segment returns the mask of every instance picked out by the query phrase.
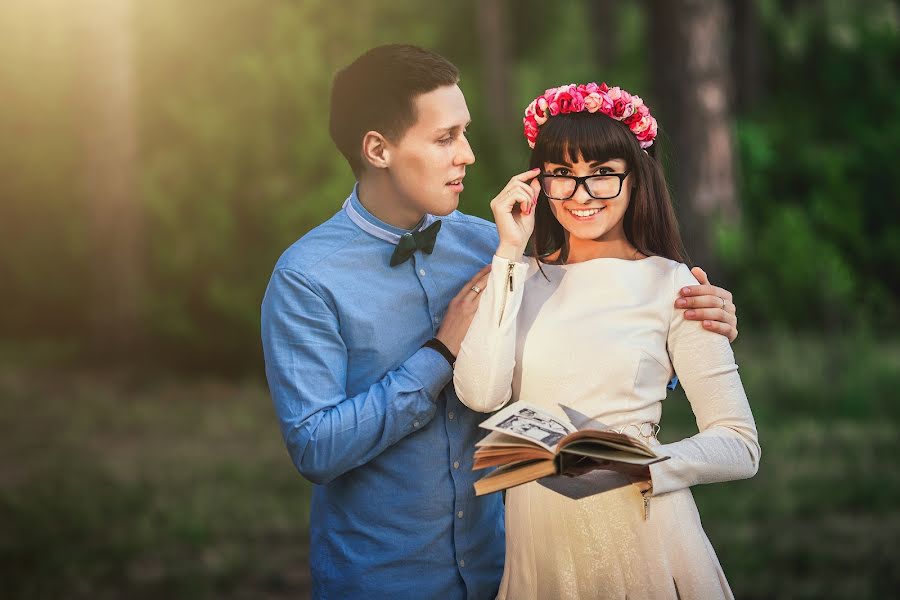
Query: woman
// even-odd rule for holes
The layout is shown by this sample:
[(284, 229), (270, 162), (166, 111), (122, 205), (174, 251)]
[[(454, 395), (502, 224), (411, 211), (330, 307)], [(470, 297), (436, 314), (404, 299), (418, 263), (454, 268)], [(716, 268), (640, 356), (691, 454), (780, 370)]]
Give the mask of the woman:
[[(454, 379), (459, 398), (473, 410), (490, 412), (518, 399), (565, 418), (579, 415), (607, 427), (641, 437), (671, 459), (624, 474), (598, 470), (580, 477), (604, 492), (577, 498), (559, 492), (564, 481), (550, 479), (509, 489), (506, 506), (507, 550), (505, 573), (498, 597), (515, 599), (576, 598), (732, 598), (730, 588), (703, 529), (690, 490), (691, 485), (747, 478), (756, 474), (760, 452), (756, 428), (728, 341), (687, 320), (671, 306), (681, 287), (698, 283), (683, 262), (682, 245), (664, 177), (652, 146), (658, 126), (641, 99), (622, 90), (591, 84), (550, 89), (526, 108), (525, 135), (533, 149), (530, 171), (514, 178), (491, 203), (500, 238), (489, 280), (457, 360)], [(667, 384), (676, 371), (690, 401), (701, 432), (690, 438), (664, 446), (655, 439)], [(529, 238), (534, 241), (523, 259)]]

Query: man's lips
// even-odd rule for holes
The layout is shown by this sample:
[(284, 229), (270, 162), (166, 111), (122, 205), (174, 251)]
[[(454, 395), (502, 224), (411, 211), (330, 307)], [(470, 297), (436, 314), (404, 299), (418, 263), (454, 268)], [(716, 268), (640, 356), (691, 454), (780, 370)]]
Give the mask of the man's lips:
[(450, 187), (452, 191), (457, 192), (461, 192), (464, 188), (463, 182), (464, 176), (460, 177), (452, 180), (445, 185)]

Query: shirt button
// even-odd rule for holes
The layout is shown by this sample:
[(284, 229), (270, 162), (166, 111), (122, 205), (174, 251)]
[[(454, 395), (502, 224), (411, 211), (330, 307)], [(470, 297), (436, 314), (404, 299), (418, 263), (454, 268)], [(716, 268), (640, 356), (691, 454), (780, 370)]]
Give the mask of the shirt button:
[(464, 516), (464, 512), (462, 511), (460, 511), (457, 513), (457, 517), (461, 519)]
[(413, 424), (414, 428), (418, 428), (420, 425), (419, 421), (415, 420)]
[(460, 465), (459, 461), (455, 461), (453, 464), (454, 469), (459, 469)]
[(426, 272), (425, 269), (421, 269), (420, 268), (419, 273), (422, 277), (426, 276)]
[(459, 566), (462, 568), (463, 567), (465, 567), (465, 561), (461, 559), (459, 562)]
[(455, 414), (454, 411), (450, 411), (448, 414), (448, 418), (451, 420), (453, 420), (455, 418)]

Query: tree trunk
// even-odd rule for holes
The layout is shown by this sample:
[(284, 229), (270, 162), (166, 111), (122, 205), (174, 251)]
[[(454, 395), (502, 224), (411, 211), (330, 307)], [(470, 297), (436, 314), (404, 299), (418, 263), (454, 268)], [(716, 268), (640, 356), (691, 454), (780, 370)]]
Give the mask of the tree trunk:
[(758, 11), (755, 0), (734, 0), (731, 7), (734, 36), (733, 55), (734, 109), (739, 113), (750, 111), (756, 106), (760, 98), (763, 85), (763, 77), (761, 61), (762, 51), (762, 44)]
[(604, 73), (607, 69), (616, 65), (618, 60), (619, 25), (618, 20), (619, 10), (619, 0), (591, 0), (587, 4), (591, 35), (589, 36), (592, 47), (594, 61), (597, 68), (599, 79), (606, 79)]
[(670, 175), (686, 247), (694, 263), (715, 274), (717, 265), (714, 245), (715, 229), (720, 222), (736, 223), (740, 215), (735, 183), (729, 101), (729, 67), (727, 37), (729, 18), (724, 0), (647, 0), (649, 35), (655, 97), (659, 100), (653, 111), (659, 113), (661, 128), (668, 133), (675, 156), (676, 169)]
[(491, 123), (491, 127), (498, 131), (506, 130), (508, 123), (513, 122), (510, 84), (511, 68), (509, 47), (507, 35), (509, 28), (506, 0), (482, 0), (476, 3), (477, 9), (476, 19), (478, 26), (482, 57), (482, 86), (486, 111)]
[(132, 348), (138, 339), (140, 288), (142, 272), (141, 245), (142, 217), (137, 197), (136, 180), (138, 140), (136, 120), (135, 41), (133, 0), (82, 0), (79, 9), (76, 43), (79, 68), (78, 114), (80, 134), (83, 183), (90, 229), (92, 274), (91, 288), (93, 292), (88, 315), (94, 344), (106, 356)]

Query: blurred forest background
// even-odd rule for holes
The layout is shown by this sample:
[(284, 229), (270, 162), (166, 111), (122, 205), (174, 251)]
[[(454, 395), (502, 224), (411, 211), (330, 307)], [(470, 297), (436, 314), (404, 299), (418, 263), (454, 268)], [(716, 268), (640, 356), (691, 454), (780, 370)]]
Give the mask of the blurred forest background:
[[(738, 598), (871, 598), (891, 596), (900, 584), (900, 474), (890, 459), (899, 455), (900, 293), (900, 8), (889, 0), (702, 0), (416, 1), (326, 0), (5, 0), (0, 7), (0, 290), (0, 576), (4, 598), (288, 598), (308, 595), (307, 536), (308, 485), (295, 473), (281, 442), (264, 381), (258, 328), (259, 304), (274, 262), (286, 246), (337, 210), (353, 184), (351, 172), (331, 143), (326, 129), (330, 81), (334, 71), (374, 44), (405, 41), (436, 49), (458, 65), (473, 121), (469, 134), (478, 162), (470, 169), (460, 209), (489, 218), (489, 198), (527, 164), (520, 112), (543, 89), (568, 82), (608, 81), (642, 96), (660, 121), (667, 168), (691, 258), (736, 295), (741, 333), (734, 348), (760, 430), (764, 461), (756, 479), (694, 489), (706, 528)], [(687, 402), (677, 391), (666, 402), (661, 438), (668, 442), (697, 430)]]

